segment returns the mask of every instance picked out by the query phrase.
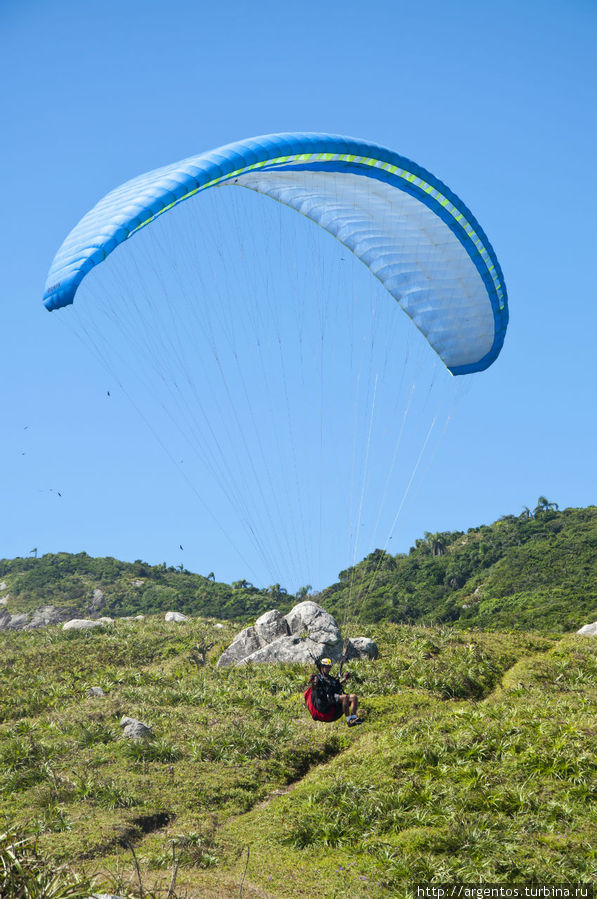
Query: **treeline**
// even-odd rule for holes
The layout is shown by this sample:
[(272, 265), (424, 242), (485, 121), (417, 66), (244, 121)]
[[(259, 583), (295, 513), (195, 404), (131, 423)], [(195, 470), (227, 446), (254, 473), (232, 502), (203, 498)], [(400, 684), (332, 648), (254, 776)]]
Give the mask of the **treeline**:
[[(461, 531), (426, 533), (407, 553), (393, 556), (378, 548), (357, 565), (339, 573), (339, 581), (313, 597), (341, 621), (448, 624), (482, 629), (568, 631), (597, 618), (597, 507), (561, 510), (541, 496), (534, 510), (526, 509), (519, 515), (507, 515), (492, 524)], [(284, 612), (307, 595), (307, 586), (293, 596), (278, 583), (261, 589), (244, 580), (226, 584), (179, 567), (155, 566), (139, 560), (129, 564), (112, 558), (93, 558), (85, 554), (62, 553), (0, 561), (0, 582), (6, 584), (3, 596), (9, 595), (8, 611), (27, 611), (45, 605), (70, 608), (86, 614), (90, 610), (115, 617), (177, 610), (186, 614), (248, 621), (274, 607)]]

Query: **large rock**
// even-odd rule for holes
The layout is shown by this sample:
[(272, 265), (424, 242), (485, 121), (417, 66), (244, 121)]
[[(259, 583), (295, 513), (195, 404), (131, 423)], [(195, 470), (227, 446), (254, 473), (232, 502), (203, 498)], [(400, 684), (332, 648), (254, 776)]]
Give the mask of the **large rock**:
[(218, 667), (223, 667), (240, 663), (264, 645), (264, 641), (260, 638), (254, 626), (252, 626), (241, 631), (227, 649), (223, 653), (218, 662)]
[(278, 610), (275, 609), (263, 614), (255, 623), (255, 631), (260, 639), (265, 642), (268, 643), (290, 634), (289, 627), (285, 618)]
[(597, 636), (597, 622), (585, 625), (578, 630), (577, 633), (578, 635), (589, 636)]
[[(303, 638), (296, 636), (286, 636), (278, 639), (264, 646), (239, 662), (240, 666), (251, 663), (296, 663), (313, 664), (322, 654), (322, 644), (314, 642), (308, 638)], [(333, 661), (338, 661), (342, 650), (341, 643), (329, 650), (324, 651), (330, 655)]]
[(364, 637), (358, 637), (356, 638), (351, 638), (347, 641), (346, 652), (346, 660), (357, 659), (378, 659), (378, 648), (376, 644), (372, 639)]
[(342, 656), (342, 643), (339, 629), (332, 615), (312, 601), (305, 601), (295, 606), (288, 615), (284, 616), (277, 610), (271, 610), (260, 617), (254, 626), (242, 630), (218, 660), (218, 667), (251, 663), (291, 662), (312, 663), (321, 656), (328, 656), (337, 662)]
[(291, 635), (298, 635), (305, 634), (314, 642), (328, 645), (332, 647), (341, 641), (339, 628), (333, 616), (313, 601), (308, 600), (300, 603), (293, 607), (286, 617), (286, 621)]

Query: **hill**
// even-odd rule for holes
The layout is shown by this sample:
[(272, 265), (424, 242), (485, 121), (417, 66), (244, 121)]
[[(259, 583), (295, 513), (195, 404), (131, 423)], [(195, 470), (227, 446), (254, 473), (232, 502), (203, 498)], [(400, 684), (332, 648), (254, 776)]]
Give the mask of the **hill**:
[[(426, 534), (405, 554), (393, 555), (378, 549), (355, 566), (339, 573), (339, 581), (313, 596), (341, 621), (443, 624), (468, 628), (565, 632), (597, 619), (597, 507), (559, 510), (542, 497), (536, 508), (467, 530)], [(124, 616), (177, 610), (186, 614), (247, 621), (274, 607), (286, 613), (294, 602), (306, 596), (307, 586), (292, 596), (279, 583), (261, 589), (242, 579), (229, 585), (180, 568), (150, 565), (141, 561), (127, 563), (111, 558), (93, 558), (84, 553), (62, 553), (0, 561), (0, 601), (5, 600), (4, 611), (14, 614), (52, 605), (84, 616), (95, 615)]]
[[(307, 716), (301, 694), (309, 671), (293, 665), (218, 670), (214, 662), (235, 631), (231, 624), (196, 619), (180, 624), (166, 623), (161, 616), (80, 632), (57, 629), (0, 633), (3, 662), (0, 712), (0, 827), (17, 828), (0, 842), (0, 854), (11, 877), (15, 870), (8, 848), (24, 833), (37, 834), (37, 868), (64, 884), (76, 874), (94, 879), (96, 891), (131, 896), (165, 896), (176, 872), (174, 893), (181, 899), (329, 897), (359, 899), (406, 896), (417, 881), (587, 883), (595, 870), (594, 831), (597, 771), (594, 752), (597, 663), (593, 638), (473, 632), (390, 624), (367, 629), (381, 649), (378, 662), (351, 662), (353, 690), (362, 696), (365, 725), (349, 730), (342, 720), (330, 725), (316, 724)], [(136, 717), (151, 726), (154, 738), (139, 744), (122, 737), (121, 716)], [(214, 642), (205, 665), (199, 664), (193, 646)], [(102, 687), (104, 696), (88, 695), (91, 686)], [(65, 899), (56, 885), (52, 897)], [(68, 896), (90, 895), (82, 889)]]
[(95, 613), (115, 617), (177, 610), (189, 615), (216, 616), (222, 619), (240, 620), (254, 617), (275, 606), (288, 612), (293, 598), (278, 584), (260, 590), (245, 579), (229, 584), (217, 582), (212, 572), (206, 577), (181, 568), (167, 567), (165, 563), (153, 566), (139, 560), (129, 564), (110, 557), (94, 558), (83, 552), (76, 554), (62, 553), (0, 561), (0, 597), (7, 598), (5, 608), (14, 613), (30, 612), (45, 605), (50, 605), (86, 615)]
[(377, 550), (356, 566), (340, 573), (338, 582), (321, 592), (318, 601), (341, 619), (357, 616), (364, 622), (448, 623), (467, 628), (561, 631), (575, 630), (585, 622), (597, 620), (597, 507), (558, 510), (541, 497), (535, 511), (526, 510), (519, 516), (507, 515), (491, 525), (472, 528), (465, 533), (460, 531), (429, 534), (416, 542), (408, 554), (396, 556)]

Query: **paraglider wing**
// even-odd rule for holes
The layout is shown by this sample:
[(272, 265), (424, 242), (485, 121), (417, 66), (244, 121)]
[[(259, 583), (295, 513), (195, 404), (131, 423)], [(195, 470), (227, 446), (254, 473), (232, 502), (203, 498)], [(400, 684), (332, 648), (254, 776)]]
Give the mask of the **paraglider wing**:
[(72, 303), (78, 287), (86, 274), (122, 243), (177, 204), (210, 187), (228, 184), (249, 188), (296, 209), (330, 232), (364, 263), (405, 310), (452, 373), (458, 375), (484, 370), (496, 359), (502, 347), (508, 319), (507, 294), (498, 260), (485, 234), (467, 207), (439, 180), (413, 162), (375, 144), (339, 136), (297, 133), (271, 135), (244, 140), (158, 169), (123, 184), (100, 201), (69, 234), (52, 263), (44, 296), (45, 305), (50, 311)]

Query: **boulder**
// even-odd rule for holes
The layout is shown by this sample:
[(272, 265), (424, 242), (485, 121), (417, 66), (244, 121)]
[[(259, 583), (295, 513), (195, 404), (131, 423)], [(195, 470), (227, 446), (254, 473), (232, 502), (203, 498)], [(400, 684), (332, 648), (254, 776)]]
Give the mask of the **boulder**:
[(339, 629), (332, 615), (312, 601), (305, 601), (298, 604), (285, 616), (275, 609), (262, 615), (253, 626), (243, 630), (221, 656), (217, 667), (253, 663), (292, 662), (311, 663), (321, 656), (328, 656), (337, 662), (342, 656), (342, 643)]
[(305, 634), (315, 642), (332, 646), (341, 641), (339, 628), (333, 616), (313, 601), (308, 600), (300, 603), (293, 607), (286, 617), (286, 621), (291, 635), (298, 635)]
[(364, 637), (358, 637), (356, 638), (351, 638), (347, 641), (346, 652), (346, 660), (355, 659), (378, 659), (378, 649), (376, 644), (372, 639)]
[(281, 637), (289, 636), (289, 627), (285, 618), (278, 610), (275, 609), (263, 614), (256, 622), (254, 627), (259, 638), (265, 643), (269, 643)]
[(591, 624), (587, 624), (582, 627), (577, 631), (577, 635), (590, 636), (597, 636), (597, 622)]
[(165, 614), (165, 620), (175, 622), (183, 622), (189, 620), (187, 616), (179, 612), (174, 611), (170, 611)]
[(150, 738), (154, 735), (151, 727), (135, 719), (125, 716), (120, 720), (120, 725), (123, 729), (123, 736), (136, 740), (142, 740)]
[[(316, 659), (322, 655), (322, 645), (307, 638), (302, 638), (298, 636), (286, 636), (278, 639), (262, 647), (247, 657), (241, 660), (238, 664), (243, 665), (251, 663), (294, 663), (313, 664)], [(339, 651), (334, 651), (330, 653), (334, 661), (338, 661), (341, 655), (341, 644), (337, 644)]]
[(252, 626), (241, 631), (230, 645), (224, 652), (217, 663), (217, 667), (224, 667), (230, 665), (238, 664), (256, 651), (261, 648), (264, 643), (259, 636), (254, 626)]

